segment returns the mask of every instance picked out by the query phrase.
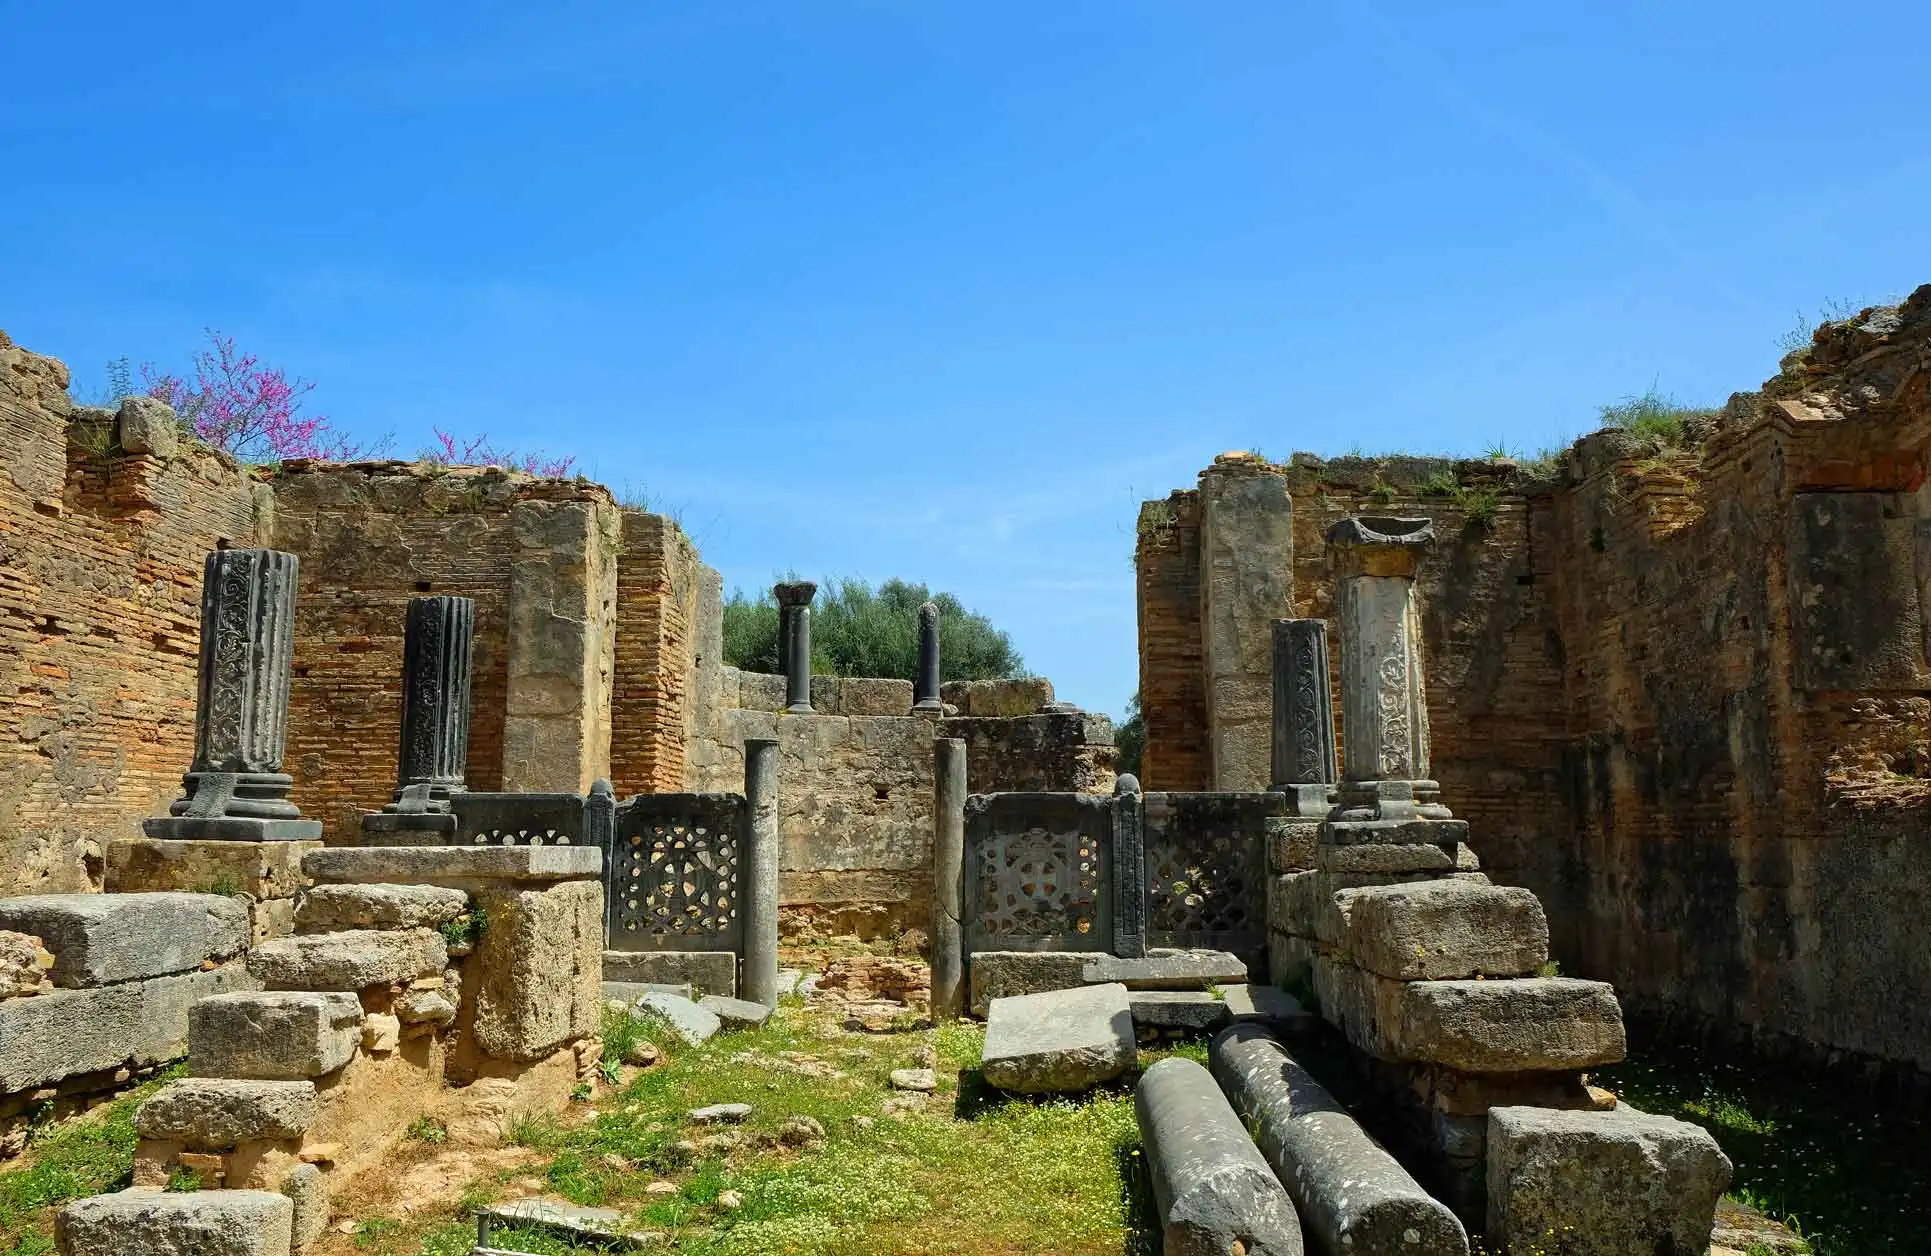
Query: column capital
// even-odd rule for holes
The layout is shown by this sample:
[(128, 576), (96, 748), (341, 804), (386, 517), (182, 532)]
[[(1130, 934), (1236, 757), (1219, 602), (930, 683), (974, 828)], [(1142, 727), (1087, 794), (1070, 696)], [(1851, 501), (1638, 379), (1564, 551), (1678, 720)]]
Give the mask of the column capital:
[(1433, 519), (1386, 516), (1350, 516), (1337, 521), (1328, 528), (1325, 537), (1337, 579), (1360, 575), (1413, 577), (1421, 551), (1431, 547), (1436, 537)]

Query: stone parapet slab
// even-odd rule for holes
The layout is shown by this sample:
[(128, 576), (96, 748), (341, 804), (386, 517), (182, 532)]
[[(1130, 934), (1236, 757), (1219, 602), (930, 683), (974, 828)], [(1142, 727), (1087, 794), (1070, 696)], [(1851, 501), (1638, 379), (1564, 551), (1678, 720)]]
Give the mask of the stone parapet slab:
[(312, 851), (302, 861), (303, 872), (319, 884), (354, 884), (439, 885), (463, 888), (484, 881), (543, 882), (595, 879), (602, 875), (602, 851), (592, 846), (554, 845), (490, 846), (333, 848)]

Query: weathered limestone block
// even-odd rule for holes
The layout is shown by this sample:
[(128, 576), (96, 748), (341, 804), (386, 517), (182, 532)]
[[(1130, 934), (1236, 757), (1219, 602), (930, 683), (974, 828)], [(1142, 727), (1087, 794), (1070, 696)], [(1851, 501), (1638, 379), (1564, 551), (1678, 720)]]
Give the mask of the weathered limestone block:
[(1475, 884), (1447, 879), (1394, 886), (1344, 890), (1335, 896), (1344, 931), (1337, 941), (1337, 954), (1364, 970), (1402, 981), (1524, 976), (1532, 974), (1548, 960), (1548, 925), (1540, 902), (1529, 889)]
[(641, 1018), (660, 1023), (689, 1045), (700, 1045), (722, 1030), (722, 1019), (718, 1014), (700, 1004), (676, 995), (650, 992), (636, 1003), (636, 1014)]
[(1618, 1256), (1632, 1252), (1701, 1254), (1709, 1249), (1717, 1201), (1731, 1181), (1732, 1165), (1710, 1134), (1699, 1126), (1625, 1107), (1605, 1112), (1554, 1111), (1528, 1107), (1497, 1107), (1489, 1112), (1487, 1147), (1488, 1231), (1507, 1256), (1527, 1256), (1545, 1250), (1551, 1233), (1558, 1235), (1560, 1251), (1575, 1256)]
[(1253, 1256), (1300, 1256), (1304, 1249), (1300, 1223), (1292, 1203), (1208, 1072), (1190, 1060), (1169, 1057), (1150, 1066), (1135, 1088), (1135, 1106), (1150, 1180), (1161, 1223), (1165, 1256), (1223, 1256), (1232, 1250)]
[(300, 1137), (313, 1124), (318, 1106), (313, 1082), (190, 1077), (173, 1081), (142, 1103), (134, 1114), (134, 1127), (140, 1137), (177, 1142), (193, 1150), (225, 1150), (250, 1140), (276, 1140)]
[(1314, 1018), (1295, 996), (1275, 986), (1244, 984), (1225, 987), (1220, 993), (1234, 1020), (1255, 1020), (1277, 1029), (1298, 1031), (1311, 1028)]
[(300, 1081), (333, 1072), (353, 1057), (360, 1042), (363, 1013), (359, 999), (352, 992), (239, 992), (199, 1000), (190, 1010), (189, 1071), (196, 1076)]
[(205, 996), (249, 987), (252, 983), (242, 965), (232, 964), (208, 971), (174, 975), (104, 987), (57, 991), (32, 998), (0, 1000), (0, 1094), (10, 1094), (50, 1084), (77, 1074), (129, 1067), (146, 1068), (178, 1058), (185, 1053), (191, 1003)]
[[(1421, 843), (1379, 844), (1331, 844), (1323, 842), (1316, 851), (1316, 868), (1323, 873), (1434, 873), (1479, 870), (1479, 860), (1464, 842), (1449, 846)], [(1446, 821), (1442, 824), (1460, 824), (1460, 821)]]
[(1248, 975), (1245, 963), (1230, 953), (1208, 950), (1192, 950), (1166, 955), (1157, 955), (1139, 959), (1123, 959), (1108, 955), (1095, 956), (1081, 971), (1084, 984), (1120, 983), (1130, 990), (1175, 990), (1202, 989), (1211, 984), (1245, 983)]
[(248, 954), (248, 968), (269, 990), (351, 991), (440, 972), (448, 962), (446, 944), (439, 933), (428, 928), (401, 931), (353, 930), (323, 934), (300, 934), (263, 943)]
[(437, 927), (462, 915), (468, 908), (468, 896), (461, 890), (429, 885), (318, 885), (301, 896), (296, 909), (296, 926), (300, 932), (309, 934), (362, 929), (394, 930)]
[(1051, 682), (1045, 678), (1029, 677), (1014, 679), (948, 682), (941, 686), (941, 699), (946, 704), (956, 707), (960, 715), (982, 717), (1017, 717), (1034, 715), (1055, 699)]
[(1292, 612), (1293, 505), (1283, 475), (1263, 462), (1242, 461), (1245, 455), (1222, 455), (1201, 479), (1200, 580), (1202, 650), (1213, 790), (1262, 791), (1273, 781), (1273, 681), (1272, 624)]
[(303, 872), (319, 884), (406, 884), (446, 886), (463, 889), (489, 881), (532, 883), (596, 879), (602, 871), (602, 851), (592, 846), (520, 846), (330, 848), (314, 850), (303, 859)]
[(1317, 850), (1322, 821), (1311, 819), (1275, 818), (1266, 825), (1270, 871), (1274, 873), (1291, 873), (1310, 870), (1316, 866)]
[(722, 996), (706, 995), (699, 1000), (699, 1006), (718, 1016), (724, 1028), (731, 1029), (755, 1028), (767, 1023), (773, 1009), (760, 1003)]
[(600, 1016), (604, 919), (603, 887), (599, 881), (574, 881), (545, 888), (477, 890), (476, 901), (486, 914), (486, 926), (467, 967), (475, 973), (476, 1010), (473, 1031), (478, 1047), (488, 1056), (525, 1061), (540, 1059), (571, 1040), (596, 1034)]
[(1226, 999), (1203, 990), (1144, 990), (1131, 992), (1129, 999), (1130, 1010), (1135, 1027), (1183, 1030), (1205, 1032), (1220, 1029), (1232, 1019), (1232, 1010)]
[(733, 951), (709, 952), (687, 951), (645, 952), (603, 951), (601, 957), (601, 969), (604, 980), (618, 983), (672, 986), (687, 985), (698, 995), (735, 996), (737, 957)]
[(330, 1214), (327, 1178), (316, 1165), (304, 1163), (292, 1168), (277, 1189), (292, 1202), (291, 1250), (299, 1253), (318, 1240), (326, 1230)]
[(244, 903), (223, 895), (176, 893), (105, 894), (81, 893), (0, 898), (0, 927), (38, 936), (57, 958), (50, 975), (56, 986), (71, 988), (99, 986), (198, 969), (206, 960), (227, 958), (244, 950), (249, 942), (249, 913)]
[(985, 1017), (993, 999), (1076, 987), (1082, 984), (1082, 973), (1095, 956), (1092, 952), (975, 952), (969, 958), (970, 1009), (975, 1016)]
[(1373, 1256), (1467, 1256), (1469, 1245), (1465, 1230), (1449, 1209), (1429, 1195), (1288, 1052), (1282, 1043), (1255, 1022), (1234, 1024), (1216, 1038), (1209, 1052), (1211, 1071), (1296, 1205), (1304, 1225), (1321, 1251)]
[(811, 680), (811, 702), (813, 710), (820, 714), (851, 716), (907, 716), (913, 704), (913, 687), (911, 681), (886, 678), (844, 678), (832, 676), (813, 676)]
[(407, 991), (396, 998), (393, 1004), (395, 1015), (403, 1024), (418, 1024), (427, 1023), (440, 1026), (450, 1024), (455, 1020), (458, 1009), (455, 1003), (442, 989), (420, 989)]
[(130, 396), (121, 400), (116, 418), (116, 442), (124, 453), (132, 455), (144, 454), (163, 459), (173, 458), (178, 451), (180, 438), (180, 419), (172, 407), (154, 397)]
[(1401, 982), (1381, 977), (1322, 956), (1314, 964), (1315, 987), (1324, 1015), (1339, 1027), (1356, 1047), (1388, 1061), (1438, 1064), (1470, 1072), (1562, 1071), (1596, 1067), (1622, 1060), (1626, 1045), (1620, 1005), (1608, 983), (1562, 978)]
[(108, 842), (105, 854), (104, 889), (110, 893), (161, 891), (211, 892), (219, 889), (248, 895), (258, 901), (292, 898), (309, 880), (302, 870), (303, 857), (323, 848), (321, 842), (299, 841), (238, 842), (215, 840), (162, 840), (142, 837)]
[(1123, 1075), (1138, 1060), (1127, 988), (1117, 982), (1072, 989), (997, 999), (990, 1004), (982, 1061), (984, 1079), (998, 1088), (1026, 1093), (1081, 1091)]
[(289, 1256), (294, 1209), (290, 1199), (279, 1193), (228, 1190), (177, 1192), (132, 1189), (75, 1201), (56, 1214), (56, 1240), (61, 1256)]
[(54, 966), (55, 959), (39, 937), (12, 931), (0, 931), (0, 999), (39, 993), (52, 987), (46, 975)]

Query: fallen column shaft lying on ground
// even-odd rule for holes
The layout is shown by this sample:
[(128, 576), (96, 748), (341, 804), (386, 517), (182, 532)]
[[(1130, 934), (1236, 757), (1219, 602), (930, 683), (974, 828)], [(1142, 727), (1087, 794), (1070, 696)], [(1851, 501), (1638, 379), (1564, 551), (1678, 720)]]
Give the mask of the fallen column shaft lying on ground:
[(1304, 1250), (1300, 1224), (1292, 1203), (1207, 1071), (1191, 1061), (1170, 1057), (1148, 1068), (1135, 1090), (1135, 1108), (1162, 1228), (1165, 1256), (1221, 1256), (1238, 1249), (1250, 1256), (1301, 1256)]

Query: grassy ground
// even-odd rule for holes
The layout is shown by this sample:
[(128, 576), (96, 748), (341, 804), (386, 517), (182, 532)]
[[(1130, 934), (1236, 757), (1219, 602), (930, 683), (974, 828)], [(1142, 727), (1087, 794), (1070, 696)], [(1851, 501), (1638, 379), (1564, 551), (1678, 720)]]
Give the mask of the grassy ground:
[(1598, 1074), (1598, 1079), (1641, 1109), (1693, 1121), (1708, 1128), (1736, 1165), (1731, 1195), (1806, 1235), (1818, 1256), (1901, 1256), (1931, 1252), (1931, 1129), (1906, 1117), (1845, 1101), (1827, 1088), (1762, 1069), (1666, 1052), (1650, 1052)]
[[(409, 1192), (367, 1200), (356, 1235), (334, 1240), (324, 1251), (392, 1256), (461, 1256), (475, 1237), (468, 1211), (478, 1203), (526, 1192), (533, 1182), (579, 1203), (620, 1209), (641, 1228), (672, 1235), (675, 1251), (695, 1256), (986, 1253), (1002, 1256), (1142, 1253), (1155, 1250), (1129, 1083), (1072, 1101), (1037, 1102), (1000, 1097), (977, 1079), (982, 1030), (971, 1026), (887, 1034), (844, 1031), (830, 1014), (787, 1005), (765, 1029), (722, 1036), (700, 1048), (666, 1049), (669, 1058), (573, 1115), (529, 1123), (515, 1133), (528, 1159), (483, 1172), (430, 1211), (400, 1212)], [(941, 1089), (920, 1112), (886, 1114), (892, 1069), (912, 1066), (922, 1046), (935, 1049)], [(686, 1122), (687, 1110), (720, 1102), (749, 1102), (754, 1110), (729, 1147), (704, 1147), (707, 1132)], [(786, 1148), (776, 1141), (784, 1121), (805, 1115), (822, 1124), (828, 1138), (820, 1148)], [(579, 1250), (541, 1232), (498, 1228), (491, 1241), (545, 1254)], [(675, 1194), (649, 1194), (653, 1181), (675, 1183)], [(461, 1155), (426, 1144), (420, 1157)], [(735, 1209), (719, 1206), (726, 1190), (742, 1199)]]

